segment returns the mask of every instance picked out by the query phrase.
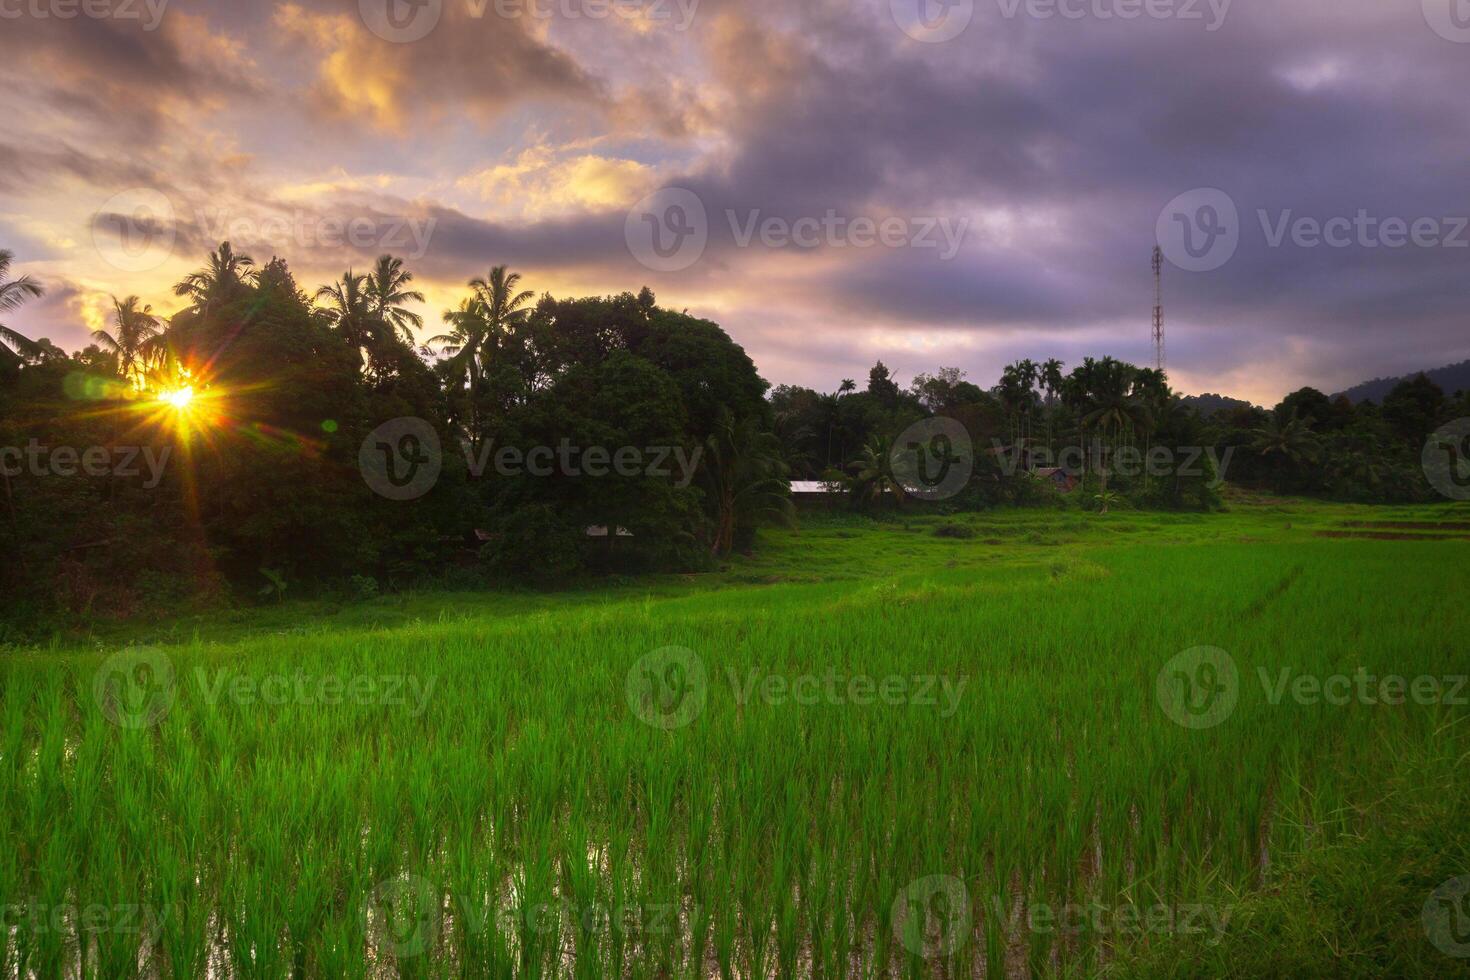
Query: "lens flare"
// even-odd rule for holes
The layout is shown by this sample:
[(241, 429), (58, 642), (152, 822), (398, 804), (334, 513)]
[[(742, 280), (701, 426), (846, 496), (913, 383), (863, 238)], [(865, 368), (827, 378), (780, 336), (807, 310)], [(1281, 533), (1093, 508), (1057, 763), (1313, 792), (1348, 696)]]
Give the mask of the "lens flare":
[(192, 387), (185, 387), (180, 389), (160, 394), (159, 400), (177, 410), (183, 411), (188, 409), (194, 398), (194, 393)]

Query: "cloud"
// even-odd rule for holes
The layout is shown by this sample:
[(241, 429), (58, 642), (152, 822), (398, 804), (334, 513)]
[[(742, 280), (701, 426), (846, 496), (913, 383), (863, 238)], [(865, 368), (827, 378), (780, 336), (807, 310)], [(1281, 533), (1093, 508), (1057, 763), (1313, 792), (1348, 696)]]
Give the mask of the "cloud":
[[(907, 374), (954, 362), (985, 384), (1014, 356), (1149, 356), (1150, 254), (1163, 205), (1190, 188), (1219, 187), (1237, 204), (1242, 240), (1231, 261), (1209, 272), (1165, 271), (1170, 360), (1177, 381), (1268, 401), (1303, 382), (1326, 388), (1470, 356), (1463, 314), (1465, 248), (1275, 245), (1266, 227), (1303, 218), (1452, 219), (1465, 213), (1463, 92), (1470, 81), (1470, 59), (1427, 27), (1417, 7), (1361, 0), (1234, 4), (1219, 31), (1179, 20), (1038, 19), (981, 3), (965, 33), (943, 45), (918, 43), (895, 25), (887, 0), (702, 0), (680, 28), (643, 19), (476, 17), (471, 3), (446, 0), (442, 22), (422, 41), (393, 45), (368, 31), (351, 3), (297, 0), (271, 7), (213, 2), (168, 14), (156, 33), (107, 22), (7, 22), (0, 44), (8, 127), (0, 142), (0, 222), (34, 245), (32, 260), (88, 290), (141, 292), (154, 300), (222, 234), (289, 259), (305, 283), (371, 260), (377, 246), (300, 232), (359, 220), (376, 229), (401, 218), (434, 228), (414, 266), (438, 303), (468, 277), (508, 262), (538, 291), (614, 291), (652, 284), (665, 304), (720, 319), (773, 380), (821, 384), (860, 374), (879, 357)], [(926, 249), (742, 246), (730, 221), (819, 219), (831, 212), (842, 218), (934, 218), (967, 223), (960, 251), (947, 262)], [(120, 276), (99, 263), (89, 241), (102, 200), (127, 187), (156, 188), (176, 203), (177, 256), (146, 278)], [(664, 185), (691, 189), (707, 209), (710, 237), (701, 261), (679, 272), (655, 273), (636, 263), (623, 237), (628, 206)], [(62, 303), (46, 315), (80, 316)]]

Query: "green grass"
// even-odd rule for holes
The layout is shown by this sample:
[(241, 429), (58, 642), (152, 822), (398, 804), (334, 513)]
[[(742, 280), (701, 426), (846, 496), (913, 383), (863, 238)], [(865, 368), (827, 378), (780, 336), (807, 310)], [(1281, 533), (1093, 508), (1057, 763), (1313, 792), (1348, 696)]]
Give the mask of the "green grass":
[[(0, 976), (165, 976), (808, 976), (1090, 974), (1196, 941), (1198, 922), (1224, 923), (1213, 950), (1239, 940), (1249, 905), (1277, 892), (1308, 858), (1359, 840), (1406, 752), (1428, 760), (1409, 788), (1461, 779), (1463, 754), (1446, 754), (1463, 706), (1272, 702), (1259, 674), (1469, 674), (1470, 541), (1325, 539), (1346, 520), (1466, 520), (1463, 508), (1375, 509), (1252, 500), (1223, 515), (1035, 513), (813, 519), (721, 571), (555, 594), (399, 595), (356, 606), (304, 604), (146, 625), (4, 653), (0, 673), (0, 906), (8, 917)], [(1239, 674), (1237, 705), (1213, 728), (1184, 728), (1168, 716), (1175, 655), (1202, 645), (1227, 651)], [(1464, 969), (1414, 929), (1397, 929), (1387, 950), (1355, 952), (1355, 972)], [(102, 673), (109, 709), (167, 707), (155, 724), (120, 728), (98, 704), (100, 667), (154, 665), (148, 688)], [(360, 685), (339, 704), (296, 695), (296, 676)], [(1463, 856), (1413, 845), (1417, 888)], [(872, 704), (827, 677), (871, 678)], [(944, 523), (973, 525), (974, 538), (935, 536)]]

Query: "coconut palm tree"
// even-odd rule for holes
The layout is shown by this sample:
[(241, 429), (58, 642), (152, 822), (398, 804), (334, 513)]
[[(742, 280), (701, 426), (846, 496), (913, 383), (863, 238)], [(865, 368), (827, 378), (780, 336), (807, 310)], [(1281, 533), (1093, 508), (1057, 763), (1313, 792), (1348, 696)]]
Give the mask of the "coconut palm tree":
[(900, 506), (906, 498), (906, 490), (893, 469), (891, 443), (886, 437), (874, 435), (855, 459), (847, 465), (853, 475), (849, 484), (851, 497), (855, 505), (860, 506), (877, 504), (890, 495)]
[[(27, 275), (11, 280), (9, 274), (14, 255), (10, 250), (0, 250), (0, 312), (7, 312), (17, 309), (27, 300), (40, 297), (44, 291), (42, 286)], [(34, 354), (38, 349), (35, 343), (18, 332), (0, 323), (0, 361), (18, 363), (22, 357)]]
[(839, 387), (838, 392), (839, 397), (845, 396), (856, 391), (857, 386), (855, 380), (850, 378), (843, 379)]
[(487, 278), (470, 280), (469, 286), (474, 290), (484, 309), (484, 314), (489, 330), (486, 340), (497, 340), (505, 336), (511, 328), (524, 322), (532, 311), (524, 305), (535, 296), (531, 290), (517, 291), (521, 278), (520, 273), (510, 273), (507, 266), (501, 265), (491, 269)]
[(1310, 417), (1300, 418), (1293, 408), (1286, 419), (1273, 415), (1266, 426), (1252, 430), (1253, 439), (1250, 449), (1264, 457), (1278, 454), (1289, 464), (1315, 461), (1319, 447), (1318, 440), (1312, 430), (1313, 421)]
[(95, 330), (92, 335), (99, 345), (118, 356), (119, 372), (123, 377), (134, 379), (140, 376), (144, 368), (158, 360), (163, 351), (162, 327), (159, 319), (151, 313), (151, 305), (140, 306), (139, 296), (133, 295), (120, 300), (113, 296), (115, 331)]
[(386, 254), (379, 257), (373, 271), (367, 275), (366, 286), (375, 315), (397, 334), (401, 334), (410, 345), (414, 342), (416, 329), (422, 327), (424, 318), (402, 306), (409, 302), (425, 303), (423, 292), (408, 288), (414, 279), (414, 275), (403, 268), (403, 260)]
[(789, 470), (782, 458), (780, 441), (771, 433), (763, 430), (754, 416), (738, 421), (727, 408), (722, 408), (708, 439), (701, 472), (715, 524), (711, 551), (716, 556), (726, 555), (734, 548), (737, 529), (752, 526), (761, 520), (771, 520), (788, 525), (794, 521), (794, 509), (789, 494), (788, 478)]
[(210, 254), (205, 267), (188, 275), (174, 287), (175, 295), (188, 298), (202, 315), (206, 315), (217, 301), (225, 301), (241, 287), (251, 283), (254, 261), (249, 255), (235, 253), (227, 240)]
[(339, 281), (320, 287), (314, 297), (318, 301), (326, 300), (328, 304), (321, 312), (357, 354), (361, 365), (364, 353), (369, 355), (388, 339), (389, 328), (376, 313), (373, 299), (366, 287), (368, 277), (348, 270)]
[(469, 437), (473, 448), (478, 448), (479, 430), (476, 394), (479, 390), (482, 376), (482, 358), (491, 330), (483, 302), (477, 296), (463, 299), (457, 309), (444, 311), (442, 318), (451, 328), (449, 332), (427, 339), (426, 345), (441, 345), (440, 354), (448, 358), (443, 367), (452, 405), (456, 400), (455, 395), (464, 391), (467, 383), (471, 396), (469, 400)]

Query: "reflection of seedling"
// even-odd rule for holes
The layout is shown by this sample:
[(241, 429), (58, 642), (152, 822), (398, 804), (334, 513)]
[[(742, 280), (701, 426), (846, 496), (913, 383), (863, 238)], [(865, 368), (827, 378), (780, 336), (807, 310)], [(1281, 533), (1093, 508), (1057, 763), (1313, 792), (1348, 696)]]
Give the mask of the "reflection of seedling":
[(268, 584), (261, 588), (259, 595), (264, 598), (272, 598), (279, 603), (284, 597), (287, 588), (287, 584), (282, 574), (276, 570), (265, 568), (259, 568), (260, 573), (268, 580)]

